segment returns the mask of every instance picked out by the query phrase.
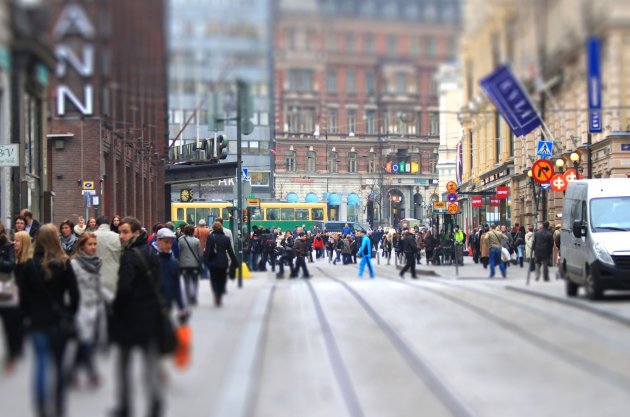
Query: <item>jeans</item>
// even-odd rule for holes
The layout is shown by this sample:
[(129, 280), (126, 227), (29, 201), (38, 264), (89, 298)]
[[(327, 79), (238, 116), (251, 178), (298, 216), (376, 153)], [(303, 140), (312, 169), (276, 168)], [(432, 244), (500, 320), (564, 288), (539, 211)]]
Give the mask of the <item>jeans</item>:
[[(141, 347), (142, 354), (144, 361), (144, 376), (143, 387), (146, 394), (149, 408), (148, 416), (153, 417), (158, 417), (162, 415), (162, 390), (160, 380), (159, 355), (156, 341), (152, 341)], [(133, 415), (131, 408), (132, 388), (133, 386), (130, 373), (132, 368), (131, 364), (132, 350), (132, 346), (121, 346), (119, 352), (117, 367), (117, 376), (118, 380), (117, 393), (118, 404), (116, 410), (116, 416), (125, 417)]]
[(490, 275), (491, 278), (495, 276), (495, 265), (498, 264), (502, 275), (505, 279), (506, 275), (506, 266), (501, 257), (502, 253), (501, 248), (491, 247), (489, 250)]
[(547, 262), (538, 260), (536, 263), (536, 275), (535, 280), (539, 280), (541, 272), (541, 267), (542, 265), (543, 277), (544, 281), (549, 281), (549, 267)]
[(368, 266), (369, 273), (372, 280), (375, 276), (374, 270), (371, 261), (370, 256), (363, 256), (360, 263), (358, 275), (361, 279), (366, 265)]
[(32, 331), (31, 336), (33, 343), (35, 357), (34, 366), (34, 390), (36, 406), (38, 410), (46, 410), (50, 401), (49, 392), (51, 388), (48, 383), (49, 379), (47, 374), (51, 361), (55, 372), (53, 381), (54, 399), (54, 406), (56, 415), (63, 416), (65, 409), (65, 384), (66, 376), (63, 361), (66, 346), (66, 342), (58, 329), (49, 329)]
[(187, 300), (187, 304), (192, 305), (197, 304), (197, 300), (199, 277), (199, 268), (187, 268), (182, 268), (182, 272), (184, 283), (184, 292)]
[(523, 267), (523, 263), (525, 254), (525, 246), (524, 244), (522, 245), (517, 246), (517, 254), (518, 260), (520, 267)]
[(302, 268), (303, 276), (304, 278), (308, 278), (310, 277), (309, 273), (307, 269), (305, 257), (303, 256), (297, 256), (294, 271), (293, 269), (292, 277), (297, 277), (299, 273), (300, 268)]
[(261, 253), (253, 253), (252, 251), (251, 256), (251, 264), (250, 269), (253, 271), (258, 271), (258, 265)]

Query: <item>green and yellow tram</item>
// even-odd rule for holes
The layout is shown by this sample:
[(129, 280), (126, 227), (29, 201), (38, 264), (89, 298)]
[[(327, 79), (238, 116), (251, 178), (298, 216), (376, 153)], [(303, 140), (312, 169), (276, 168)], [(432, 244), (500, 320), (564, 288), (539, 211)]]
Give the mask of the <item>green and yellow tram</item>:
[[(279, 228), (283, 230), (292, 230), (298, 226), (305, 226), (308, 230), (312, 229), (314, 223), (328, 220), (326, 203), (297, 203), (275, 202), (262, 202), (259, 207), (247, 207), (250, 225), (266, 228)], [(171, 203), (171, 219), (177, 227), (186, 224), (197, 225), (202, 218), (206, 223), (209, 227), (217, 217), (223, 217), (225, 227), (231, 227), (232, 202), (205, 202), (183, 203)]]

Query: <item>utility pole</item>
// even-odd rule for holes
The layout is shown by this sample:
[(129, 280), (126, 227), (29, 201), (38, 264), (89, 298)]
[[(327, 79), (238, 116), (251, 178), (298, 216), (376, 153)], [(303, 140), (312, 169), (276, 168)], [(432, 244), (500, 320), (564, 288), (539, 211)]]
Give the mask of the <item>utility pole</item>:
[(244, 213), (242, 205), (243, 200), (242, 191), (242, 134), (241, 123), (243, 114), (242, 109), (242, 105), (244, 82), (240, 80), (237, 83), (237, 147), (237, 171), (236, 175), (237, 179), (237, 192), (238, 212), (237, 219), (238, 229), (237, 233), (238, 239), (237, 249), (238, 271), (238, 287), (242, 288), (243, 273), (242, 269), (243, 261), (243, 238), (242, 234), (243, 214)]

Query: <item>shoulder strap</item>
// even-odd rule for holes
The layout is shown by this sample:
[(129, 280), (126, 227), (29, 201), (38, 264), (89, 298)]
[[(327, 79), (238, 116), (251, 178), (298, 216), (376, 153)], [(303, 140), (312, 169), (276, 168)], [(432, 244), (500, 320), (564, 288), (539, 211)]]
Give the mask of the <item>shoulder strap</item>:
[(145, 276), (149, 282), (150, 285), (156, 298), (164, 314), (164, 309), (165, 309), (159, 289), (154, 279), (151, 279), (151, 276), (149, 275), (150, 267), (147, 262), (145, 258), (143, 253), (137, 248), (132, 248), (133, 252), (137, 255), (143, 268), (145, 272)]
[(192, 249), (188, 241), (187, 240), (187, 236), (184, 236), (183, 240), (184, 240), (189, 249), (193, 255), (193, 256), (199, 265), (201, 266), (201, 262), (195, 253)]

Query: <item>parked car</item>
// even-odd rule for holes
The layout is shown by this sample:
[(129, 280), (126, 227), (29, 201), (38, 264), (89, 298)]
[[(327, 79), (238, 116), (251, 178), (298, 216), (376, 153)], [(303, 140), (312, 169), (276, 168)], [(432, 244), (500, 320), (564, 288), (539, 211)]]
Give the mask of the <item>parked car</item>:
[(329, 232), (337, 233), (341, 233), (346, 223), (354, 234), (358, 230), (366, 232), (370, 230), (369, 229), (356, 222), (352, 222), (348, 221), (349, 222), (339, 221), (324, 221), (322, 222), (315, 222), (315, 226), (321, 230), (325, 230)]
[(566, 294), (571, 297), (576, 296), (580, 285), (584, 287), (589, 298), (594, 299), (602, 298), (605, 289), (630, 290), (630, 179), (596, 179), (570, 182), (566, 191), (563, 209), (560, 242), (560, 258), (559, 272), (566, 281)]

